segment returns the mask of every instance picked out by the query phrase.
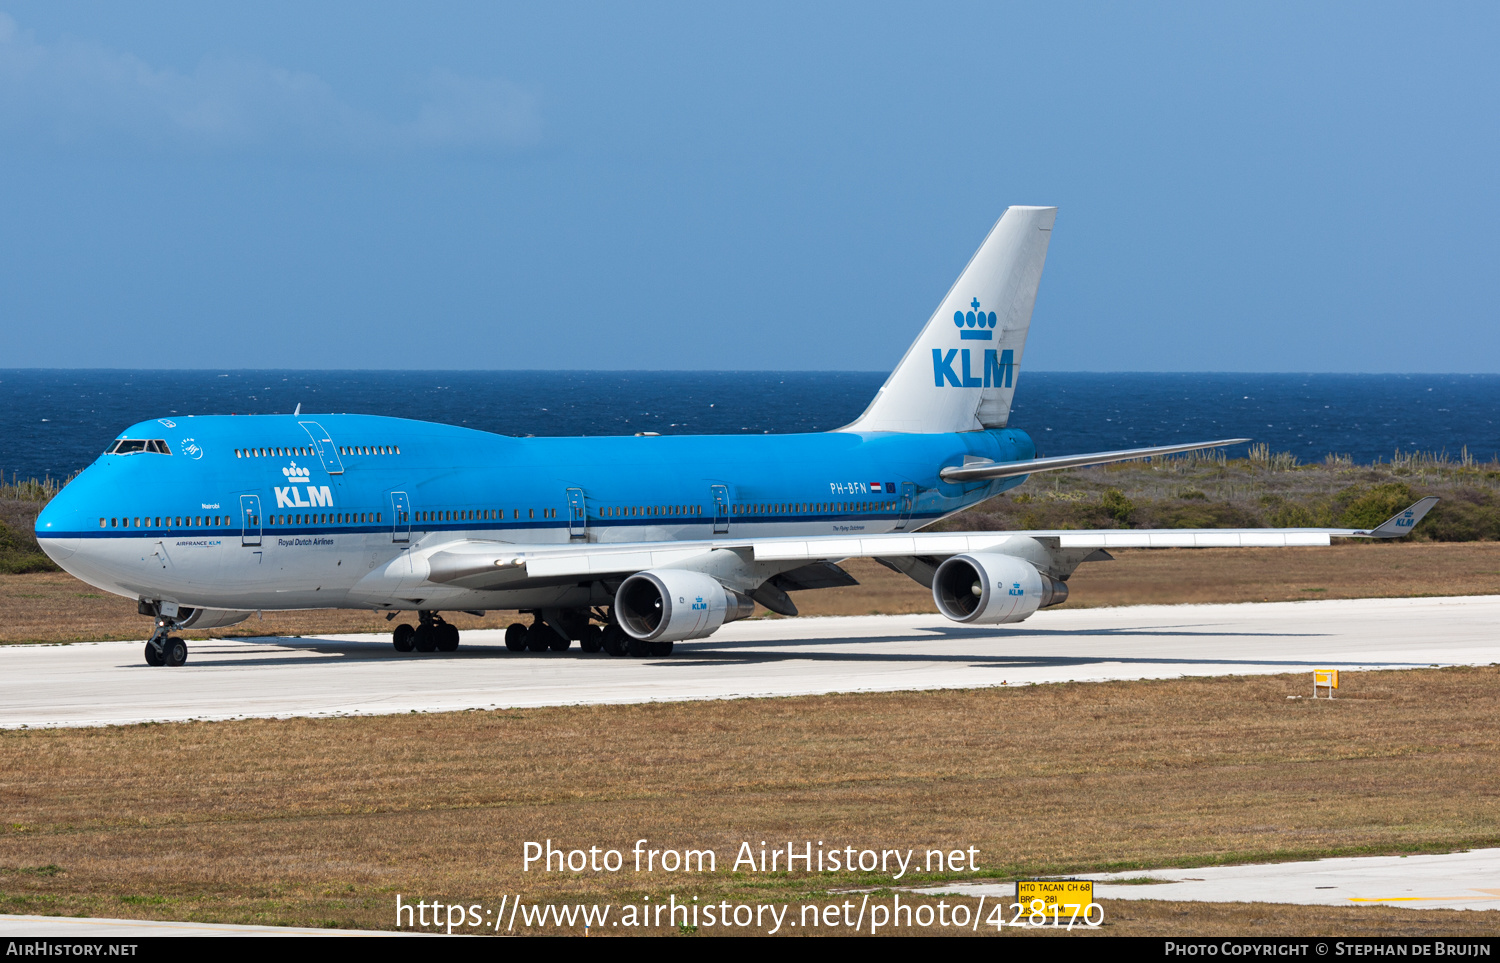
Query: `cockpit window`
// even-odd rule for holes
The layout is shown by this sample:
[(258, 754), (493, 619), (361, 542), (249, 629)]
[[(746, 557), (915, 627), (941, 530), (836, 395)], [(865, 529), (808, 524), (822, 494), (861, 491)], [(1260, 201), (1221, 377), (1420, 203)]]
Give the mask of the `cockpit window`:
[(133, 439), (119, 439), (106, 449), (106, 454), (127, 454), (145, 452), (171, 455), (170, 449), (164, 440), (156, 439), (147, 440)]

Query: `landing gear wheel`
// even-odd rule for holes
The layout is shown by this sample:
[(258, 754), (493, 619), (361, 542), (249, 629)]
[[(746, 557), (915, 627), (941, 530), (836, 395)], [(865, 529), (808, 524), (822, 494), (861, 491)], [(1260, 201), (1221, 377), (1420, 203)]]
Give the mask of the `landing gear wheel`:
[(649, 648), (651, 656), (656, 657), (666, 657), (672, 654), (674, 642), (670, 641), (657, 642), (655, 641), (649, 644)]
[(643, 658), (652, 655), (652, 647), (654, 643), (632, 637), (630, 636), (627, 644), (628, 654), (634, 658)]
[(610, 624), (602, 630), (600, 641), (603, 651), (612, 656), (619, 657), (625, 655), (628, 636), (618, 625)]
[(546, 626), (544, 622), (537, 621), (527, 629), (526, 642), (527, 649), (532, 652), (543, 652), (548, 650), (550, 641), (548, 636), (555, 636), (551, 629)]
[(449, 623), (442, 623), (436, 627), (436, 646), (439, 651), (452, 652), (458, 649), (460, 641), (460, 633), (457, 627)]
[(394, 648), (399, 652), (405, 653), (413, 651), (415, 630), (410, 624), (402, 623), (395, 627), (392, 635)]
[(163, 664), (169, 667), (181, 667), (187, 660), (188, 652), (186, 644), (181, 638), (173, 636), (166, 639), (163, 644)]
[(527, 625), (517, 622), (507, 627), (505, 634), (505, 644), (507, 649), (512, 652), (518, 652), (526, 650), (526, 641), (528, 630)]
[(153, 644), (148, 641), (145, 645), (145, 661), (149, 666), (160, 667), (164, 664), (161, 655)]
[(589, 625), (583, 631), (580, 643), (581, 650), (586, 653), (596, 653), (602, 650), (602, 632), (599, 626)]
[(413, 644), (415, 649), (420, 652), (431, 652), (436, 650), (437, 642), (433, 625), (424, 623), (416, 628), (413, 635)]

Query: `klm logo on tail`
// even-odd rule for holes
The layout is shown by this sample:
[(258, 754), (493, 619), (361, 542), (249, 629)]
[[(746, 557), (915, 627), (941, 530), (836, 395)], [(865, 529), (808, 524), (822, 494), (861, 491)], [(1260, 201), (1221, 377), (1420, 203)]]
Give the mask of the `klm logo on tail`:
[[(971, 350), (967, 348), (943, 350), (935, 347), (932, 352), (935, 387), (1012, 387), (1014, 363), (1012, 349), (997, 350), (989, 349), (984, 350), (982, 378), (972, 372)], [(959, 369), (955, 370), (955, 361), (959, 362)]]
[[(966, 388), (1013, 387), (1014, 353), (1012, 349), (983, 349), (982, 374), (973, 372), (974, 359), (970, 348), (941, 349), (932, 349), (934, 385), (939, 388), (947, 386)], [(972, 311), (955, 311), (954, 320), (961, 340), (993, 340), (997, 321), (995, 312), (979, 311), (980, 303), (976, 297), (971, 303)]]
[(972, 311), (954, 311), (954, 323), (960, 330), (960, 340), (993, 340), (997, 319), (996, 313), (979, 311), (980, 303), (976, 297), (971, 303)]

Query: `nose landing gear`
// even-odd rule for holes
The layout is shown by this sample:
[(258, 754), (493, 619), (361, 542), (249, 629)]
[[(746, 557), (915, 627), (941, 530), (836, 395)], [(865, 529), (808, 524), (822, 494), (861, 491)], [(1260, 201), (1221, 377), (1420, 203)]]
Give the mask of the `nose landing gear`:
[(155, 621), (155, 627), (153, 633), (146, 643), (144, 652), (146, 664), (155, 667), (181, 667), (187, 660), (188, 652), (186, 644), (182, 638), (169, 634), (180, 627), (178, 621), (167, 616), (158, 616)]

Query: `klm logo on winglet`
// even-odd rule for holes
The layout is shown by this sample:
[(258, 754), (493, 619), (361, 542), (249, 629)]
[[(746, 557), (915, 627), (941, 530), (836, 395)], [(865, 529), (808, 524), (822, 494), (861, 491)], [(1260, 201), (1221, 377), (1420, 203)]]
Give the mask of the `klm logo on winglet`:
[[(1014, 350), (983, 349), (982, 373), (975, 373), (973, 353), (969, 348), (943, 350), (935, 347), (932, 351), (935, 387), (1013, 387)], [(972, 311), (955, 311), (954, 321), (962, 340), (990, 340), (994, 339), (997, 320), (995, 312), (979, 311), (980, 303), (976, 296), (971, 303)]]
[[(278, 508), (289, 508), (332, 507), (331, 487), (326, 485), (321, 486), (305, 485), (308, 501), (303, 501), (300, 489), (295, 484), (286, 488), (273, 486)], [(282, 469), (283, 475), (293, 482), (307, 482), (310, 478), (310, 470), (304, 467), (298, 467), (294, 461), (290, 466)]]
[(1405, 511), (1400, 518), (1396, 519), (1395, 524), (1398, 527), (1411, 527), (1413, 524), (1413, 511)]

